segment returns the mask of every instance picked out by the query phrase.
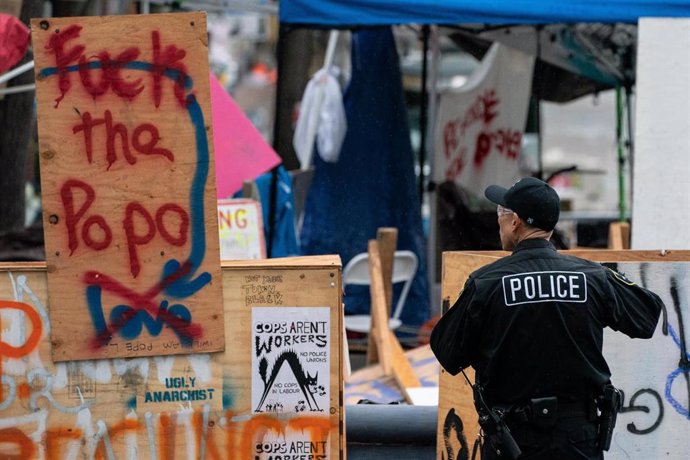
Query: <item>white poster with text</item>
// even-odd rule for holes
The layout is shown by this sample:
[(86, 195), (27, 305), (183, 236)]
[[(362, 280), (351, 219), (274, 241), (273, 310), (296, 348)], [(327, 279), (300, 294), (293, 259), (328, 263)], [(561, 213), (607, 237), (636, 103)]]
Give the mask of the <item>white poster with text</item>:
[(218, 223), (221, 260), (247, 260), (262, 259), (266, 257), (262, 212), (259, 202), (247, 199), (225, 199), (218, 201)]
[(321, 413), (329, 411), (330, 401), (329, 387), (330, 383), (330, 307), (252, 307), (252, 408), (255, 413), (297, 413), (304, 412)]

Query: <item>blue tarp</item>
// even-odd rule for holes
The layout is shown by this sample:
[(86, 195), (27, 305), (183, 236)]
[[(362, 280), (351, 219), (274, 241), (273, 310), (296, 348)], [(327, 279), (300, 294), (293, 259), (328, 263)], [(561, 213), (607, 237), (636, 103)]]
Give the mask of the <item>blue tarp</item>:
[(406, 24), (410, 23), (447, 25), (476, 23), (483, 24), (536, 24), (540, 23), (613, 22), (636, 23), (640, 17), (690, 17), (690, 1), (684, 0), (478, 0), (280, 0), (280, 21), (286, 23), (335, 27), (385, 25)]
[[(272, 258), (295, 256), (301, 256), (296, 234), (295, 225), (294, 196), (291, 177), (282, 165), (277, 168), (276, 210), (274, 212), (274, 226), (271, 250), (267, 257)], [(256, 178), (255, 182), (259, 192), (267, 252), (270, 232), (270, 191), (272, 176), (270, 171)], [(235, 197), (242, 197), (242, 191), (238, 191)]]
[[(425, 247), (419, 199), (414, 171), (414, 155), (412, 150), (398, 59), (392, 32), (388, 27), (361, 30), (353, 34), (352, 49), (352, 78), (344, 96), (348, 128), (338, 163), (325, 163), (315, 154), (315, 172), (307, 199), (301, 236), (303, 254), (340, 254), (345, 265), (356, 254), (367, 251), (367, 240), (375, 239), (378, 227), (396, 227), (398, 231), (398, 249), (413, 250), (419, 259), (419, 269), (408, 296), (401, 318), (406, 325), (421, 325), (429, 316), (429, 307)], [(347, 290), (345, 298), (346, 313), (369, 312), (368, 290), (358, 293)]]

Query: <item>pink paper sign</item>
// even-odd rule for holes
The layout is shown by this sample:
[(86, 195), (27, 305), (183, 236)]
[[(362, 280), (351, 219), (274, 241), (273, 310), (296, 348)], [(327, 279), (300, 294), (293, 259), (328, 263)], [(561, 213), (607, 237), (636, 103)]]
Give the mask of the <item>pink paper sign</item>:
[(210, 79), (214, 149), (215, 153), (217, 192), (218, 199), (230, 197), (241, 188), (244, 180), (252, 180), (277, 165), (281, 163), (281, 159), (265, 140), (240, 108), (211, 73)]

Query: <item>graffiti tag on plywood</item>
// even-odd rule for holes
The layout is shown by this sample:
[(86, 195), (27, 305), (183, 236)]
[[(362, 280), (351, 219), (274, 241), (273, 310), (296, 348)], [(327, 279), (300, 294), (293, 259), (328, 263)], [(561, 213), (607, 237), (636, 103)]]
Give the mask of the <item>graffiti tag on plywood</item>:
[(51, 19), (33, 20), (32, 26), (36, 63), (38, 112), (47, 260), (49, 269), (49, 296), (51, 303), (53, 355), (56, 361), (220, 351), (224, 347), (213, 156), (211, 139), (205, 14), (193, 13), (181, 15), (161, 15)]

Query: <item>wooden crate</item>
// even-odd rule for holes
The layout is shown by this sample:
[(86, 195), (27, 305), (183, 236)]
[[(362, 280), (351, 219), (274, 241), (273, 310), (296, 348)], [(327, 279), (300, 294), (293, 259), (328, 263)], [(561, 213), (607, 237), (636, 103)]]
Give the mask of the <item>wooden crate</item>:
[[(63, 458), (250, 459), (310, 458), (343, 458), (342, 309), (341, 261), (336, 255), (251, 261), (224, 262), (222, 269), (226, 341), (225, 352), (54, 363), (51, 358), (49, 306), (47, 298), (45, 263), (0, 263), (0, 369), (4, 385), (0, 389), (0, 458), (13, 452), (20, 458)], [(273, 354), (268, 355), (265, 374), (267, 382), (277, 361), (284, 362), (274, 382), (305, 395), (297, 380), (316, 379), (315, 396), (300, 398), (268, 392), (270, 396), (258, 407), (264, 384), (253, 357), (256, 333), (252, 331), (252, 317), (265, 323), (300, 322), (289, 341), (295, 356), (280, 358), (274, 335)], [(328, 375), (314, 375), (323, 364), (321, 350), (326, 352)], [(309, 322), (327, 321), (327, 325), (308, 326)], [(308, 335), (329, 335), (325, 339)], [(314, 346), (326, 340), (325, 347)], [(258, 336), (265, 343), (267, 335)]]

